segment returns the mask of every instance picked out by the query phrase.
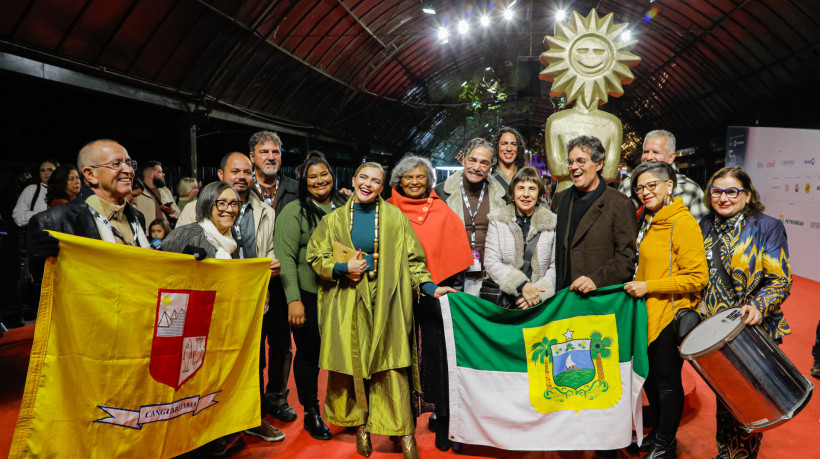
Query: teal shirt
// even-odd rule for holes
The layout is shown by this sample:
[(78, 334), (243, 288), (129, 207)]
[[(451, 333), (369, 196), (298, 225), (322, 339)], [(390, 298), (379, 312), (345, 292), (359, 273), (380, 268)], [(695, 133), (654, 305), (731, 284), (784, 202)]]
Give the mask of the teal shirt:
[[(275, 228), (273, 240), (276, 254), (281, 264), (280, 277), (284, 287), (286, 301), (290, 303), (301, 299), (300, 289), (314, 294), (318, 291), (316, 275), (306, 261), (306, 247), (312, 233), (312, 229), (308, 227), (308, 222), (302, 214), (299, 201), (294, 201), (287, 204), (276, 217)], [(330, 213), (334, 208), (329, 204), (318, 206), (326, 213)]]

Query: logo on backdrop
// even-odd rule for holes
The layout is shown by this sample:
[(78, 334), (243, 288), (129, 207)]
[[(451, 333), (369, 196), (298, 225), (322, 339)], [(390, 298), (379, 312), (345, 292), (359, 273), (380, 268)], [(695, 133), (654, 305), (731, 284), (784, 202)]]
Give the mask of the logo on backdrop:
[(150, 374), (156, 381), (178, 389), (188, 380), (195, 375), (203, 365), (216, 291), (177, 290), (159, 289), (150, 364)]
[(810, 165), (814, 166), (815, 164), (815, 158), (810, 158), (812, 159), (806, 160), (805, 159), (803, 163), (807, 165)]
[(795, 165), (795, 161), (793, 160), (782, 160), (781, 163), (782, 166), (793, 166)]

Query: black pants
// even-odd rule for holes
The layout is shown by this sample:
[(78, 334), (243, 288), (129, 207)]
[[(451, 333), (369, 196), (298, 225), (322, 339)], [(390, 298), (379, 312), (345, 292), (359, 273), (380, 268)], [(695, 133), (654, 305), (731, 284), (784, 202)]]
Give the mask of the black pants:
[(300, 290), (301, 300), (305, 309), (305, 322), (302, 328), (292, 330), (293, 338), (296, 345), (296, 350), (293, 361), (293, 369), (299, 402), (305, 408), (318, 406), (318, 383), (319, 369), (318, 365), (321, 340), (318, 326), (317, 305), (317, 294)]
[(684, 395), (681, 378), (681, 373), (683, 362), (678, 350), (674, 328), (674, 322), (671, 322), (648, 347), (649, 371), (645, 386), (646, 394), (656, 421), (656, 433), (665, 437), (675, 437), (682, 416), (684, 401)]
[(262, 333), (263, 341), (266, 337), (269, 345), (268, 354), (268, 382), (265, 397), (272, 406), (278, 406), (287, 404), (288, 394), (288, 381), (290, 373), (292, 360), (291, 340), (287, 305), (281, 280), (277, 277), (270, 280), (270, 293), (269, 312), (264, 316)]

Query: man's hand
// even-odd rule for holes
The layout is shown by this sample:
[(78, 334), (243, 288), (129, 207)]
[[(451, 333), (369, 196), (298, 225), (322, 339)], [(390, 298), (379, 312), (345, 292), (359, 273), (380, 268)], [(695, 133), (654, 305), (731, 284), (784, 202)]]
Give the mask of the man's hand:
[(761, 324), (763, 315), (757, 308), (752, 305), (747, 304), (741, 307), (741, 313), (746, 314), (748, 313), (748, 316), (745, 322), (745, 324), (752, 326)]
[(627, 293), (634, 297), (640, 298), (647, 294), (648, 292), (647, 282), (643, 281), (633, 281), (625, 284), (624, 289)]
[(306, 320), (304, 304), (300, 300), (296, 300), (289, 303), (288, 306), (288, 320), (291, 327), (295, 329), (299, 329), (303, 327)]
[(454, 293), (458, 292), (454, 288), (446, 286), (441, 286), (443, 287), (438, 287), (435, 291), (434, 296), (437, 300), (438, 299), (445, 295), (449, 293)]
[(593, 281), (589, 277), (585, 276), (581, 276), (574, 281), (570, 286), (570, 291), (577, 291), (581, 293), (587, 293), (596, 289), (597, 288)]
[(172, 212), (172, 208), (170, 204), (162, 204), (164, 205), (160, 205), (160, 208), (164, 213), (169, 214)]
[(35, 255), (42, 258), (55, 257), (59, 254), (59, 240), (43, 229), (34, 234), (33, 239), (36, 253)]
[(281, 266), (279, 260), (277, 259), (273, 259), (269, 267), (269, 268), (271, 272), (271, 276), (272, 278), (277, 276), (280, 274), (280, 270)]

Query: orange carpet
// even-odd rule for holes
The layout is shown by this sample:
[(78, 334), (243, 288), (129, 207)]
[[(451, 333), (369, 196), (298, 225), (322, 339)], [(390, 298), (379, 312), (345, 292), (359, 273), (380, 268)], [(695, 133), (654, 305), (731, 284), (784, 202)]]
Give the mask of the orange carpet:
[[(299, 417), (294, 423), (283, 423), (268, 416), (268, 420), (286, 433), (287, 438), (281, 443), (268, 443), (245, 435), (245, 447), (233, 453), (235, 458), (356, 458), (354, 435), (339, 427), (331, 426), (335, 438), (329, 441), (314, 441), (301, 427), (302, 413), (297, 400), (295, 387), (291, 376), (289, 403), (298, 411)], [(33, 332), (33, 326), (10, 331), (0, 342), (0, 455), (8, 453), (22, 394)], [(682, 459), (699, 459), (713, 457), (717, 450), (714, 444), (715, 420), (715, 395), (686, 363), (684, 369), (684, 381), (688, 379), (691, 392), (687, 397), (687, 405), (678, 435), (678, 457)], [(795, 276), (791, 295), (783, 307), (793, 333), (784, 340), (782, 349), (803, 374), (808, 375), (813, 360), (810, 352), (820, 314), (816, 300), (820, 295), (820, 283)], [(820, 434), (820, 394), (815, 393), (808, 405), (796, 417), (785, 424), (765, 433), (759, 458), (768, 459), (818, 457), (818, 438)], [(464, 445), (460, 453), (438, 451), (434, 445), (434, 434), (427, 429), (427, 413), (420, 418), (416, 432), (421, 458), (446, 457), (576, 459), (599, 457), (592, 451), (537, 452), (506, 451), (482, 446)], [(393, 451), (393, 445), (387, 437), (373, 436), (374, 451), (371, 457), (375, 459), (401, 457)], [(324, 392), (326, 374), (320, 374), (320, 400)], [(624, 451), (618, 451), (618, 458), (639, 457)], [(813, 384), (820, 385), (820, 379), (811, 379)]]

